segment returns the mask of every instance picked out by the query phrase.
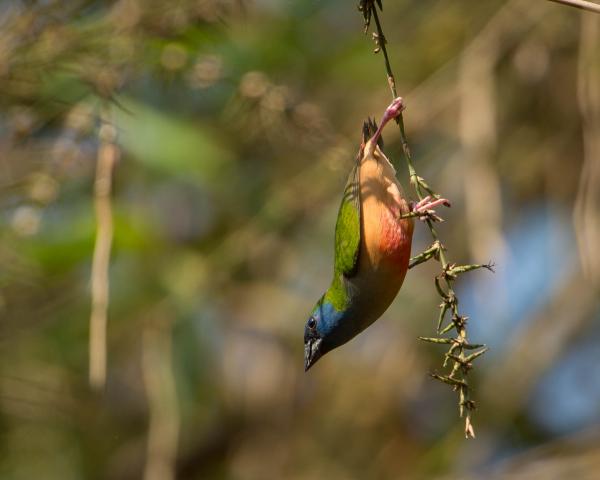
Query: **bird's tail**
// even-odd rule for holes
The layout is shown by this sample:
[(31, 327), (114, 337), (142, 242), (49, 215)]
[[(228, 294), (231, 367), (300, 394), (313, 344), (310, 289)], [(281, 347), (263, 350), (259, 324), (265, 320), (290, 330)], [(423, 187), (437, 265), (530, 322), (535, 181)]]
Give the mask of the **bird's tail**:
[[(366, 121), (363, 124), (363, 145), (367, 145), (366, 144), (370, 138), (371, 139), (377, 130), (377, 125), (374, 119), (368, 117)], [(380, 135), (377, 143), (381, 150), (384, 146), (383, 138), (382, 135)]]

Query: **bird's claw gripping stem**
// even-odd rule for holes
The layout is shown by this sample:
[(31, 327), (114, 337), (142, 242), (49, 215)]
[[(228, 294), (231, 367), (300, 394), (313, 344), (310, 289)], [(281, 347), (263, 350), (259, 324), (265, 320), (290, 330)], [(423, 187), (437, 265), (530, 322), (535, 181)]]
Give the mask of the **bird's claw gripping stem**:
[(387, 107), (381, 122), (381, 128), (383, 128), (387, 122), (392, 119), (396, 118), (405, 108), (402, 97), (396, 97), (391, 103), (388, 107)]
[(434, 208), (435, 208), (441, 205), (448, 207), (452, 206), (446, 198), (433, 198), (429, 195), (418, 202), (412, 205), (411, 212), (411, 216), (415, 216), (424, 221), (428, 219), (434, 221), (440, 222), (444, 220), (435, 214)]
[(379, 126), (377, 130), (371, 138), (369, 142), (370, 148), (369, 154), (372, 154), (378, 141), (383, 129), (388, 122), (393, 119), (399, 116), (405, 108), (402, 97), (396, 97), (392, 102), (386, 109), (382, 118)]

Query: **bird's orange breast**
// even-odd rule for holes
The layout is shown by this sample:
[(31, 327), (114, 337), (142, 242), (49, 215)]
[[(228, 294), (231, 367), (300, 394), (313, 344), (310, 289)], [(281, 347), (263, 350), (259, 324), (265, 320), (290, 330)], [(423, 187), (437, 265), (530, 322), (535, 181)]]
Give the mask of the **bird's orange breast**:
[(408, 203), (404, 197), (402, 188), (396, 178), (395, 171), (389, 161), (377, 147), (372, 155), (364, 158), (361, 163), (360, 175), (363, 237), (364, 241), (363, 247), (365, 260), (370, 268), (377, 269), (383, 268), (395, 271), (403, 277), (407, 268), (410, 255), (413, 227), (412, 219), (400, 219), (401, 215), (410, 212)]
[(363, 158), (360, 167), (361, 235), (361, 240), (357, 272), (350, 280), (353, 285), (354, 314), (358, 316), (364, 329), (385, 312), (396, 296), (402, 284), (407, 271), (410, 256), (413, 228), (412, 219), (400, 219), (401, 213), (408, 213), (410, 209), (395, 175), (395, 171), (389, 161), (377, 147), (373, 153)]

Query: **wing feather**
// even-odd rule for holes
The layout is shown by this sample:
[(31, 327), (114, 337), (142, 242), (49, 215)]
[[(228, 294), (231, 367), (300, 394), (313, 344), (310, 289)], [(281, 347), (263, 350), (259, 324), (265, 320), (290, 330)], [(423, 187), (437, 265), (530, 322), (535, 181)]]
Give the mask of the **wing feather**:
[(347, 277), (352, 276), (356, 271), (360, 249), (361, 231), (360, 170), (360, 157), (359, 157), (348, 178), (345, 188), (337, 219), (335, 231), (335, 260), (334, 269), (336, 274), (341, 273)]

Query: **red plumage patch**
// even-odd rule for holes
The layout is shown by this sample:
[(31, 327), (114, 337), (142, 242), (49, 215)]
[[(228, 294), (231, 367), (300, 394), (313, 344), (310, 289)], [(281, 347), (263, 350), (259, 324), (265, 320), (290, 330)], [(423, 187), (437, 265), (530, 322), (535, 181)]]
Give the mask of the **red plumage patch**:
[(400, 215), (400, 211), (397, 205), (387, 208), (381, 209), (381, 224), (380, 249), (382, 256), (386, 263), (390, 263), (401, 269), (403, 274), (407, 269), (411, 251), (412, 233), (412, 226), (408, 220), (399, 220)]

